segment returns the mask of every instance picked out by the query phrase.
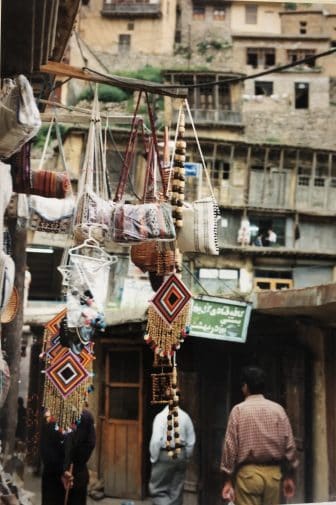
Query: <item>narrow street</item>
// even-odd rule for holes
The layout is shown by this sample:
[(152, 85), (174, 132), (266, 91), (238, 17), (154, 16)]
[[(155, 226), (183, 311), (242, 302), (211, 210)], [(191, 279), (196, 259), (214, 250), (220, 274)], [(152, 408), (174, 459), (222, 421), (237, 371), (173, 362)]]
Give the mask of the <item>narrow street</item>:
[[(25, 480), (24, 489), (32, 493), (33, 493), (31, 500), (33, 505), (41, 505), (41, 481), (40, 477), (34, 476), (31, 471), (31, 468), (27, 467), (25, 471)], [(150, 505), (151, 503), (150, 499), (141, 501), (124, 498), (110, 498), (106, 497), (100, 500), (94, 500), (88, 496), (87, 501), (87, 505), (93, 505), (97, 504), (106, 505)]]

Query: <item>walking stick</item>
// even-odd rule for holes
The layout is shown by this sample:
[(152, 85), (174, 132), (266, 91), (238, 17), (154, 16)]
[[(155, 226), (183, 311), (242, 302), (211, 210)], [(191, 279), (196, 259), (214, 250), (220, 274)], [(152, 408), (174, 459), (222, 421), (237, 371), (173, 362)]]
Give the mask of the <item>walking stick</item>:
[[(67, 485), (65, 494), (64, 505), (67, 505), (69, 495), (70, 487), (70, 481)], [(69, 468), (69, 472), (71, 476), (73, 472), (73, 463), (71, 463)]]

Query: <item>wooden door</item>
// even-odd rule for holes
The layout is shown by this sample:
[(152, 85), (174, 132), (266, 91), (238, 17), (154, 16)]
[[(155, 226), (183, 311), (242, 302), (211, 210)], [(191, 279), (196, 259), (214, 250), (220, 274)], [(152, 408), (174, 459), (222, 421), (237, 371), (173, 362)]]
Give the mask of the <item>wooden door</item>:
[(142, 420), (143, 416), (142, 407), (142, 353), (140, 348), (125, 348), (121, 349), (108, 349), (105, 358), (105, 381), (103, 395), (103, 410), (104, 414), (101, 419), (100, 470), (100, 474), (104, 481), (104, 489), (107, 496), (141, 499), (142, 490)]

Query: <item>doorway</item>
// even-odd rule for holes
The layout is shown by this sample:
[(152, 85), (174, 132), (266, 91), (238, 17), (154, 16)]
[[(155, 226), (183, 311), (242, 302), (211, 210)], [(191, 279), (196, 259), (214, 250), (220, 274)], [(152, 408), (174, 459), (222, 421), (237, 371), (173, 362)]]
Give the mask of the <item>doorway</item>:
[(303, 503), (309, 500), (309, 465), (311, 445), (311, 434), (310, 417), (306, 415), (310, 408), (310, 357), (300, 344), (295, 344), (293, 336), (291, 343), (274, 334), (261, 336), (249, 335), (247, 344), (209, 343), (202, 349), (201, 392), (201, 490), (200, 504), (222, 505), (221, 493), (222, 476), (219, 470), (222, 446), (229, 413), (232, 407), (243, 400), (240, 384), (240, 370), (248, 364), (257, 364), (265, 370), (267, 375), (267, 382), (265, 396), (284, 406), (290, 419), (297, 447), (300, 464), (297, 473), (295, 503)]
[(141, 499), (142, 491), (142, 431), (143, 419), (142, 396), (142, 352), (141, 347), (108, 348), (104, 358), (105, 378), (102, 394), (101, 439), (99, 455), (99, 473), (104, 480), (105, 492), (107, 496)]

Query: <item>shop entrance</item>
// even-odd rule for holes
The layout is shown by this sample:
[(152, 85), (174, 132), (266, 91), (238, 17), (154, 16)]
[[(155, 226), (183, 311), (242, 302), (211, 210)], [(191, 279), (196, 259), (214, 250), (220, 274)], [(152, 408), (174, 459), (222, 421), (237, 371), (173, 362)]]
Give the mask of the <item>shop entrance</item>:
[(232, 406), (243, 400), (239, 381), (241, 368), (247, 364), (256, 363), (266, 371), (268, 380), (266, 388), (266, 397), (280, 403), (285, 407), (291, 422), (297, 447), (300, 464), (297, 472), (295, 502), (302, 503), (309, 500), (309, 482), (310, 478), (308, 462), (310, 458), (311, 438), (309, 417), (309, 383), (310, 359), (301, 345), (288, 345), (282, 340), (281, 345), (270, 345), (266, 341), (262, 342), (263, 338), (256, 342), (251, 334), (244, 347), (214, 343), (210, 343), (203, 348), (202, 359), (204, 369), (202, 375), (201, 425), (202, 467), (201, 497), (200, 504), (222, 505), (221, 495), (222, 477), (219, 469), (221, 452), (228, 416)]
[(101, 417), (101, 423), (99, 461), (100, 474), (104, 481), (104, 491), (107, 496), (141, 499), (142, 489), (142, 426), (143, 422), (142, 397), (142, 353), (141, 348), (126, 348), (108, 349), (105, 355), (105, 379), (102, 393), (103, 413)]

